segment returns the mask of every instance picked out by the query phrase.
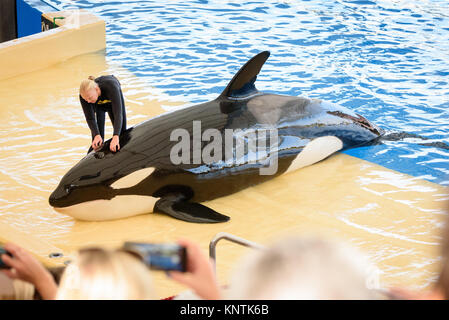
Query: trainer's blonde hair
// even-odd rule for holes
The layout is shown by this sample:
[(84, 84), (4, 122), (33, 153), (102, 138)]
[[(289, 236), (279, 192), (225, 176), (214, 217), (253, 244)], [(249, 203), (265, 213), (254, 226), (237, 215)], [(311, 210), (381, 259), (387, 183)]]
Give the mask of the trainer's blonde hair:
[(137, 258), (128, 253), (121, 251), (114, 251), (95, 248), (80, 250), (75, 258), (66, 269), (61, 279), (56, 298), (58, 300), (142, 300), (155, 299), (155, 294), (150, 270)]
[(94, 76), (89, 76), (88, 79), (86, 79), (82, 81), (80, 86), (79, 93), (80, 95), (84, 95), (88, 91), (99, 86), (98, 85), (95, 81), (94, 82), (95, 78)]

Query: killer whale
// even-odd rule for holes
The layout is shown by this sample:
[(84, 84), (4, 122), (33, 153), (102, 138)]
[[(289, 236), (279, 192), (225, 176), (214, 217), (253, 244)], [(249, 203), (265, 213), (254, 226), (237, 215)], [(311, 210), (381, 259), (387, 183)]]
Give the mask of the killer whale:
[[(235, 75), (224, 90), (215, 100), (159, 115), (126, 130), (120, 137), (121, 151), (116, 153), (109, 152), (109, 139), (100, 151), (89, 153), (62, 177), (61, 181), (49, 198), (49, 203), (57, 211), (81, 220), (97, 221), (115, 219), (151, 212), (164, 213), (181, 220), (199, 223), (227, 222), (230, 218), (200, 203), (234, 193), (249, 187), (322, 160), (339, 150), (354, 147), (374, 141), (382, 135), (383, 131), (363, 117), (344, 107), (316, 99), (264, 93), (256, 89), (255, 84), (258, 74), (271, 53), (264, 51), (251, 58)], [(223, 143), (226, 139), (225, 134), (226, 130), (234, 130), (244, 134), (264, 127), (275, 128), (277, 136), (275, 146), (266, 153), (265, 162), (250, 161), (249, 148), (244, 150), (245, 158), (241, 161), (228, 161), (237, 155), (234, 149), (215, 162), (193, 161), (194, 153), (205, 146), (206, 142), (191, 139), (188, 163), (173, 163), (172, 152), (179, 142), (171, 139), (173, 131), (179, 129), (194, 135), (194, 124), (199, 121), (204, 132), (210, 129), (219, 130)], [(260, 175), (260, 168), (267, 165), (275, 157), (277, 161), (277, 171), (270, 175)]]

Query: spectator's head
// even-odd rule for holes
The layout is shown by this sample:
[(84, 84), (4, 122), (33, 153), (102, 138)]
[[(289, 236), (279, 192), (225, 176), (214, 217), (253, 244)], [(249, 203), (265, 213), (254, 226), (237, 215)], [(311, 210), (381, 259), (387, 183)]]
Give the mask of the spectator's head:
[(449, 299), (449, 207), (448, 205), (446, 212), (445, 226), (444, 226), (443, 230), (441, 247), (442, 263), (442, 268), (436, 285), (436, 289), (442, 293), (444, 299)]
[(71, 300), (102, 300), (106, 299), (121, 300), (142, 300), (155, 298), (150, 271), (140, 260), (128, 253), (121, 251), (112, 251), (101, 249), (94, 248), (81, 250), (65, 271), (62, 277), (56, 298), (62, 300), (68, 299)]
[(362, 255), (353, 249), (332, 241), (310, 238), (287, 238), (264, 250), (255, 251), (244, 259), (234, 274), (229, 287), (229, 299), (375, 299), (374, 293), (367, 288), (368, 274), (370, 266)]

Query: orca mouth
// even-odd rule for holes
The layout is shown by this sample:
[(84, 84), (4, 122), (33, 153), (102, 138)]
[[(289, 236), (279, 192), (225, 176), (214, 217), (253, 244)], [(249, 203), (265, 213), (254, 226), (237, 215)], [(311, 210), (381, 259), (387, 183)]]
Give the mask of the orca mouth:
[(117, 190), (112, 189), (109, 185), (98, 184), (85, 186), (80, 186), (73, 184), (67, 184), (65, 185), (61, 185), (50, 195), (49, 200), (49, 204), (54, 208), (62, 208), (71, 206), (85, 202), (89, 201), (100, 200), (109, 200), (113, 198), (118, 195)]
[(342, 118), (348, 119), (352, 121), (362, 127), (368, 130), (378, 136), (381, 136), (386, 132), (378, 127), (374, 125), (365, 118), (359, 114), (355, 114), (359, 117), (355, 117), (344, 113), (339, 111), (328, 111), (328, 113)]
[(54, 197), (50, 197), (49, 200), (49, 204), (54, 208), (58, 208), (63, 207), (60, 205), (61, 201), (60, 200)]
[(64, 207), (64, 203), (65, 197), (57, 197), (59, 196), (55, 195), (55, 191), (49, 198), (49, 204), (54, 208)]
[(66, 207), (71, 205), (69, 197), (71, 196), (73, 191), (76, 190), (74, 185), (70, 184), (66, 184), (68, 185), (61, 185), (56, 188), (50, 196), (49, 199), (49, 204), (54, 208), (61, 208)]
[(70, 193), (71, 189), (70, 186), (64, 186), (66, 187), (58, 186), (49, 197), (49, 203), (53, 208), (61, 207), (61, 204), (66, 196)]

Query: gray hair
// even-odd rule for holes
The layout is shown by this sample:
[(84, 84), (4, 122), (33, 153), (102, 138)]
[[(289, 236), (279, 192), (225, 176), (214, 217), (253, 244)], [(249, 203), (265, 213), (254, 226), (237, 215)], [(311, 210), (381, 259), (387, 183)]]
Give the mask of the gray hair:
[(256, 251), (249, 255), (239, 264), (232, 277), (228, 292), (228, 299), (375, 299), (373, 292), (367, 286), (370, 271), (372, 267), (364, 256), (354, 249), (339, 242), (315, 238), (288, 238), (276, 243), (265, 250)]

